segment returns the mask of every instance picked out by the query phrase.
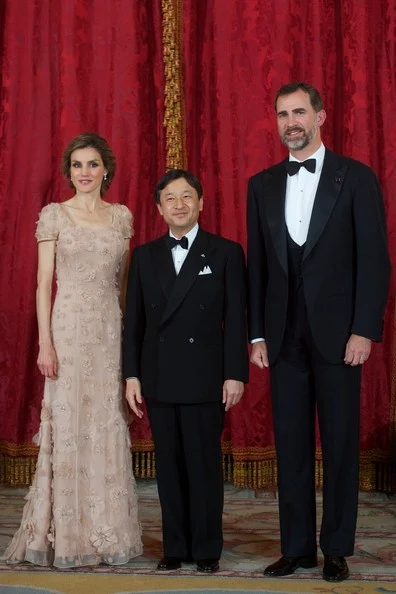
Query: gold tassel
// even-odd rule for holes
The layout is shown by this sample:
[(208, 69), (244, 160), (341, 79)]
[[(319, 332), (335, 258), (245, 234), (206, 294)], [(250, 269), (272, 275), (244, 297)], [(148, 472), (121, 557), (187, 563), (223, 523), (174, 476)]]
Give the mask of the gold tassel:
[[(277, 483), (277, 468), (275, 456), (270, 457), (270, 452), (273, 448), (253, 452), (255, 460), (243, 459), (242, 450), (231, 454), (229, 446), (225, 444), (223, 448), (223, 464), (224, 480), (233, 483), (236, 488), (247, 488), (255, 490), (275, 490)], [(3, 441), (0, 445), (0, 484), (4, 486), (19, 487), (26, 487), (32, 483), (36, 465), (37, 455), (37, 447), (29, 444), (6, 444)], [(388, 461), (380, 462), (369, 461), (369, 454), (364, 454), (360, 466), (360, 491), (367, 491), (375, 490), (390, 493), (396, 493), (396, 464)], [(134, 473), (136, 478), (151, 479), (156, 478), (155, 455), (151, 441), (134, 443), (132, 455)], [(316, 488), (323, 488), (323, 462), (318, 454), (315, 467)], [(260, 454), (267, 459), (259, 459)], [(19, 454), (26, 451), (27, 455)]]

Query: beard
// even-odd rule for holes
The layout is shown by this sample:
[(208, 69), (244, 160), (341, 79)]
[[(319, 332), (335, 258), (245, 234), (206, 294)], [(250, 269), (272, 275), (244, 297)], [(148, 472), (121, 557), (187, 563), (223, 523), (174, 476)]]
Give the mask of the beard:
[[(307, 147), (312, 140), (316, 134), (318, 127), (315, 123), (312, 128), (308, 132), (302, 128), (298, 127), (289, 128), (285, 133), (285, 134), (281, 136), (281, 140), (285, 146), (286, 146), (291, 150), (296, 150), (294, 151), (302, 150)], [(287, 137), (288, 132), (289, 133), (293, 131), (304, 132), (301, 138), (295, 139), (291, 139)]]

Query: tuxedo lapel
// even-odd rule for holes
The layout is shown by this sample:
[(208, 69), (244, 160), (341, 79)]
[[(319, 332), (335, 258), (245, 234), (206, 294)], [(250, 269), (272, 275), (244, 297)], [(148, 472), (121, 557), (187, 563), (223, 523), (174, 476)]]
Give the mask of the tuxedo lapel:
[(286, 274), (288, 274), (287, 247), (286, 238), (285, 204), (287, 173), (283, 162), (282, 161), (273, 172), (272, 177), (266, 186), (265, 191), (265, 201), (266, 215), (268, 224), (272, 238), (273, 246), (281, 264)]
[(161, 320), (161, 324), (165, 323), (179, 307), (198, 276), (199, 271), (206, 265), (208, 256), (212, 250), (208, 236), (205, 232), (199, 229), (196, 238), (193, 243), (179, 273), (176, 278)]
[(304, 251), (303, 260), (307, 257), (314, 247), (323, 231), (332, 212), (340, 193), (347, 170), (347, 164), (342, 162), (336, 154), (326, 149), (322, 172), (320, 178), (316, 194), (306, 243)]
[(153, 244), (151, 250), (152, 259), (154, 267), (156, 273), (161, 287), (167, 300), (172, 292), (172, 288), (176, 279), (176, 274), (171, 251), (168, 247), (167, 243), (168, 233)]

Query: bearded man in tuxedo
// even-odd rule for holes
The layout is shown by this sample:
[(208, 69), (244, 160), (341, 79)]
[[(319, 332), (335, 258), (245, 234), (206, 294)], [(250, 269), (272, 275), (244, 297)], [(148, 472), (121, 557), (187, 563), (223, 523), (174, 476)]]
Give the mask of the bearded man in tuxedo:
[(249, 334), (252, 345), (251, 361), (261, 368), (269, 368), (278, 470), (279, 507), (282, 557), (264, 570), (266, 576), (282, 576), (291, 574), (299, 567), (308, 568), (317, 566), (315, 480), (315, 409), (318, 414), (323, 456), (323, 515), (320, 533), (320, 546), (324, 555), (323, 578), (329, 581), (342, 581), (350, 575), (345, 557), (353, 555), (358, 502), (359, 468), (359, 398), (362, 365), (369, 359), (372, 341), (380, 341), (390, 273), (383, 201), (378, 180), (372, 169), (360, 162), (334, 153), (325, 147), (321, 140), (321, 128), (327, 118), (319, 91), (302, 82), (285, 85), (277, 93), (275, 105), (279, 136), (290, 152), (287, 159), (255, 175), (249, 180), (247, 225), (248, 233)]
[(197, 221), (203, 208), (202, 184), (192, 173), (182, 170), (169, 170), (159, 181), (155, 190), (155, 198), (159, 212), (170, 228), (165, 235), (134, 250), (128, 283), (124, 331), (123, 370), (127, 384), (126, 397), (134, 413), (141, 418), (143, 414), (141, 403), (145, 399), (155, 447), (157, 481), (162, 512), (164, 556), (158, 565), (158, 570), (178, 570), (184, 561), (196, 561), (198, 571), (212, 573), (218, 570), (223, 543), (222, 529), (223, 487), (221, 440), (225, 412), (238, 403), (248, 380), (248, 363), (245, 288), (245, 258), (240, 244), (202, 230)]

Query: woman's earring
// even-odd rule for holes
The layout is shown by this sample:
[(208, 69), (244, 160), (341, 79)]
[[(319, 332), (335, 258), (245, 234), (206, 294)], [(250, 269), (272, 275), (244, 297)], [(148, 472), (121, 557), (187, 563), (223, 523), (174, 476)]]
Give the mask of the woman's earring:
[(107, 179), (107, 171), (104, 175), (104, 181), (108, 180)]

